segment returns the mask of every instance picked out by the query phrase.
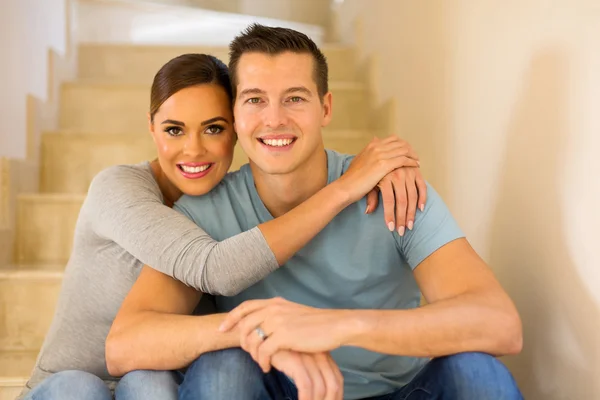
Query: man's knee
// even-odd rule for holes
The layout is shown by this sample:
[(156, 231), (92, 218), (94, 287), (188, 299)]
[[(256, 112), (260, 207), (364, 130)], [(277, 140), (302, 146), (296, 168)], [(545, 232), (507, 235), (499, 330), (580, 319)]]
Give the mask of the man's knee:
[(475, 398), (483, 400), (490, 399), (506, 400), (521, 399), (523, 398), (511, 374), (503, 363), (496, 358), (487, 354), (475, 352), (470, 352), (434, 359), (432, 362), (448, 388), (456, 391), (456, 398)]
[(263, 380), (264, 374), (260, 368), (245, 351), (239, 348), (233, 348), (224, 350), (206, 353), (197, 359), (188, 369), (179, 390), (181, 399), (193, 398), (202, 399), (221, 398), (254, 399), (261, 398), (266, 392)]
[(26, 398), (33, 400), (52, 400), (56, 399), (67, 400), (76, 400), (84, 398), (91, 400), (112, 400), (112, 395), (106, 384), (98, 377), (90, 373), (74, 370), (72, 371), (62, 371), (51, 376), (34, 388)]
[(161, 371), (137, 370), (128, 373), (122, 377), (118, 384), (115, 392), (117, 399), (122, 400), (162, 399), (167, 400), (176, 400), (178, 396), (179, 380), (176, 373), (171, 371)]

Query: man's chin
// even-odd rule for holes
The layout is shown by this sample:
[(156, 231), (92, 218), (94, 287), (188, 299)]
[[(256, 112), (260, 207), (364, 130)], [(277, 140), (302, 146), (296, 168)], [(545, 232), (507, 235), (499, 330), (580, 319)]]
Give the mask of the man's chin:
[(289, 162), (282, 162), (278, 160), (277, 164), (265, 162), (265, 160), (260, 160), (260, 162), (256, 162), (251, 159), (250, 160), (251, 165), (253, 165), (253, 170), (259, 170), (261, 173), (269, 175), (283, 175), (291, 173), (295, 170), (295, 163)]

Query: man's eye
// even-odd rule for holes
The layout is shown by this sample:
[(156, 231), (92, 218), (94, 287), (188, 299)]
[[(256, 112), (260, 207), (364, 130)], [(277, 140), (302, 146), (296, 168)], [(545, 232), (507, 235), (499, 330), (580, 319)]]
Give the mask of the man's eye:
[(290, 98), (290, 102), (294, 103), (298, 103), (303, 101), (304, 99), (302, 97), (296, 96), (294, 96)]

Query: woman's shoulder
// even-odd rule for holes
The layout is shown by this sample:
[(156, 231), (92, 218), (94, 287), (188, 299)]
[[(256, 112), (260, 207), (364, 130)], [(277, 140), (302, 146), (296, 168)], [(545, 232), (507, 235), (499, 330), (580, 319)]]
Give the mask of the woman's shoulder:
[(116, 165), (104, 169), (97, 173), (91, 182), (90, 187), (99, 186), (107, 186), (114, 187), (123, 184), (128, 184), (137, 183), (141, 185), (148, 185), (157, 186), (152, 171), (148, 162), (138, 164)]
[(138, 164), (118, 165), (109, 167), (99, 172), (92, 180), (88, 192), (88, 196), (98, 197), (119, 196), (125, 195), (138, 196), (146, 194), (150, 194), (154, 196), (161, 197), (160, 191), (148, 162)]

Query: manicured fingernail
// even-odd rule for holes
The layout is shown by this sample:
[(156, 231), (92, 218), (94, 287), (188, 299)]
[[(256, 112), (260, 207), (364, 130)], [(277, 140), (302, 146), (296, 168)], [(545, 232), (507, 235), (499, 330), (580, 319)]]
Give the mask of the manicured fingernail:
[(389, 230), (392, 232), (394, 231), (394, 224), (393, 222), (389, 222), (387, 225)]
[(405, 228), (406, 227), (402, 226), (398, 228), (398, 234), (401, 236), (403, 236), (405, 232)]
[(410, 230), (412, 230), (414, 225), (413, 221), (409, 221), (407, 225), (407, 228)]
[(421, 212), (423, 212), (425, 207), (425, 204), (421, 204), (419, 208), (420, 208)]
[(370, 206), (367, 206), (365, 210), (365, 214), (368, 214), (370, 209)]

